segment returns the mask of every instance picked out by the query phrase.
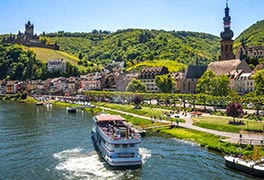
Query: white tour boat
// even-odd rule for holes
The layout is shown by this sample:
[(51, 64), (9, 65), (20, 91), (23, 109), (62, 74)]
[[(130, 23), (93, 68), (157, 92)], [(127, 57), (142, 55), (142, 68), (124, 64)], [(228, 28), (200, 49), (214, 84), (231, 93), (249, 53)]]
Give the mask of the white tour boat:
[(232, 168), (243, 172), (248, 173), (255, 176), (264, 177), (264, 159), (259, 160), (255, 161), (251, 160), (245, 160), (238, 157), (230, 156), (226, 156), (224, 157), (225, 161), (225, 165)]
[(114, 167), (140, 167), (142, 163), (141, 156), (139, 152), (139, 147), (138, 147), (141, 142), (141, 138), (140, 134), (127, 123), (124, 118), (118, 115), (102, 114), (93, 117), (94, 125), (91, 132), (91, 136), (94, 143), (95, 147), (98, 152), (108, 164)]

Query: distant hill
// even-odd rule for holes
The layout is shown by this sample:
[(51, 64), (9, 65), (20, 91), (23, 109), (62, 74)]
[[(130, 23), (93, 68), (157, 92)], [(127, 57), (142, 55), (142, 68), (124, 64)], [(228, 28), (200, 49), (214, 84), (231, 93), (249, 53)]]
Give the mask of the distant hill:
[(173, 60), (180, 63), (189, 64), (194, 64), (198, 59), (200, 63), (207, 64), (213, 60), (217, 59), (219, 48), (219, 37), (205, 33), (178, 31), (149, 30), (137, 29), (127, 29), (125, 30), (119, 30), (114, 33), (96, 31), (92, 33), (74, 33), (62, 32), (47, 34), (41, 38), (47, 38), (49, 42), (57, 41), (63, 51), (73, 54), (78, 57), (80, 52), (84, 55), (84, 59), (99, 64), (105, 64), (112, 61), (125, 61), (128, 68), (146, 60), (163, 59)]
[[(158, 66), (164, 62), (166, 62), (168, 66), (173, 66), (170, 71), (175, 72), (176, 68), (180, 70), (186, 67), (186, 65), (199, 63), (201, 65), (206, 65), (218, 59), (220, 47), (220, 38), (211, 34), (195, 32), (179, 31), (149, 30), (143, 29), (124, 29), (112, 33), (108, 31), (99, 31), (95, 30), (90, 33), (82, 33), (76, 32), (74, 33), (61, 31), (56, 33), (41, 34), (40, 37), (46, 39), (48, 43), (54, 43), (56, 40), (60, 47), (60, 51), (43, 48), (28, 48), (34, 51), (39, 59), (43, 62), (45, 62), (49, 59), (53, 59), (62, 58), (66, 60), (83, 72), (100, 70), (105, 65), (113, 61), (124, 61), (127, 70), (136, 70), (146, 66)], [(264, 19), (251, 26), (238, 36), (234, 43), (235, 48), (239, 45), (242, 38), (246, 41), (246, 45), (264, 45)], [(83, 57), (81, 61), (78, 59), (80, 52)], [(4, 35), (0, 35), (0, 41)]]
[(262, 20), (257, 22), (242, 32), (236, 39), (234, 43), (234, 46), (235, 48), (239, 46), (241, 42), (242, 39), (244, 39), (247, 46), (251, 46), (260, 45), (264, 46), (264, 20)]

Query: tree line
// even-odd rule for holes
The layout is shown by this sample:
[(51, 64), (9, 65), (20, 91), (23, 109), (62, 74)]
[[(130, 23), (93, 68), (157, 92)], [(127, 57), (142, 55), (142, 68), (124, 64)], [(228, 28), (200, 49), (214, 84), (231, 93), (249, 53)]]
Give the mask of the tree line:
[(55, 72), (48, 72), (47, 69), (47, 65), (36, 58), (36, 54), (33, 51), (26, 49), (22, 46), (16, 44), (14, 45), (10, 45), (6, 46), (0, 45), (0, 79), (15, 80), (23, 80), (40, 79), (44, 79), (56, 77), (61, 76), (67, 77), (74, 76), (79, 76), (80, 73), (77, 67), (73, 66), (69, 63), (67, 61), (66, 66), (66, 71), (65, 73), (61, 72), (53, 71)]

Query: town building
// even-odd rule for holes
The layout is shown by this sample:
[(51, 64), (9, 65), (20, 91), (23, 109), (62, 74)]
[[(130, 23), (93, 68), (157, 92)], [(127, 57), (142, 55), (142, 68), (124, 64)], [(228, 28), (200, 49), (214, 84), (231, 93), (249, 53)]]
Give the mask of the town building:
[(254, 72), (261, 70), (263, 70), (264, 68), (264, 64), (259, 64), (254, 68)]
[(182, 82), (181, 91), (181, 93), (185, 93), (190, 94), (196, 93), (196, 86), (198, 82), (198, 81), (206, 70), (207, 70), (207, 66), (199, 66), (189, 65), (186, 71), (185, 72)]
[(150, 92), (160, 92), (160, 90), (157, 85), (155, 81), (155, 77), (159, 75), (161, 75), (168, 74), (169, 72), (167, 67), (162, 66), (160, 67), (147, 67), (143, 68), (138, 78), (146, 87), (148, 89), (145, 91)]
[(54, 71), (64, 72), (65, 74), (66, 70), (66, 61), (62, 59), (56, 59), (52, 60), (49, 60), (47, 63), (47, 70), (50, 72), (56, 72)]
[(252, 77), (252, 73), (243, 73), (241, 74), (235, 78), (235, 89), (238, 93), (242, 95), (249, 92), (254, 91), (254, 79)]
[(80, 91), (87, 90), (101, 90), (102, 88), (102, 74), (98, 72), (93, 72), (95, 73), (89, 73), (85, 75), (81, 75), (80, 78)]
[(231, 60), (221, 61), (211, 62), (208, 66), (208, 70), (210, 70), (216, 73), (216, 75), (221, 75), (223, 74), (229, 76), (233, 75), (233, 72), (239, 72), (240, 70), (244, 72), (245, 73), (251, 73), (252, 71), (248, 64), (247, 65), (246, 61), (242, 61), (238, 59), (235, 59)]
[(247, 48), (247, 56), (250, 58), (264, 58), (264, 46), (251, 46)]
[(247, 47), (244, 42), (244, 40), (242, 40), (241, 45), (237, 48), (237, 52), (236, 57), (237, 58), (241, 60), (242, 60), (246, 57), (247, 58), (253, 59), (264, 58), (264, 46), (253, 46)]
[(173, 79), (175, 80), (175, 86), (174, 88), (176, 93), (180, 93), (182, 92), (183, 80), (185, 76), (185, 73), (181, 72), (175, 72), (177, 73), (173, 73), (171, 74)]
[(116, 85), (116, 90), (119, 91), (126, 91), (126, 89), (129, 83), (132, 79), (138, 79), (139, 73), (120, 73), (117, 80)]

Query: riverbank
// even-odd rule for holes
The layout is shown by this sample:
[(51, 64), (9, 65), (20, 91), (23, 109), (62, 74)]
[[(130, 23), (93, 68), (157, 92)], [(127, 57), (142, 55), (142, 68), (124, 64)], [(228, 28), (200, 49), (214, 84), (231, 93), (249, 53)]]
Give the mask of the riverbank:
[[(151, 135), (175, 138), (190, 142), (195, 143), (204, 148), (206, 148), (222, 154), (222, 155), (227, 154), (242, 154), (247, 157), (251, 157), (253, 154), (253, 147), (255, 146), (247, 145), (243, 145), (235, 144), (223, 141), (225, 137), (215, 135), (195, 130), (183, 128), (184, 127), (177, 127), (173, 128), (169, 127), (164, 127), (160, 128), (154, 128), (147, 131), (147, 135), (151, 136)], [(112, 114), (117, 114), (121, 115), (134, 125), (141, 127), (139, 128), (153, 127), (164, 124), (164, 122), (159, 122), (157, 123), (147, 119), (133, 116), (128, 113), (123, 113), (112, 110), (112, 111), (104, 108), (104, 111), (108, 112)]]
[[(216, 136), (211, 134), (189, 129), (183, 128), (172, 128), (155, 128), (151, 130), (148, 130), (148, 134), (163, 136), (175, 137), (175, 138), (184, 140), (196, 143), (205, 148), (219, 152), (223, 154), (242, 154), (245, 156), (250, 157), (253, 153), (253, 145), (240, 145), (222, 141), (226, 139), (220, 136)], [(165, 122), (155, 121), (149, 117), (149, 119), (137, 117), (130, 115), (126, 112), (123, 113), (110, 110), (104, 110), (112, 114), (119, 114), (123, 116), (131, 123), (136, 126), (140, 128), (144, 128), (160, 126)], [(81, 106), (76, 104), (68, 103), (64, 102), (52, 101), (52, 103), (58, 105), (67, 107), (68, 106)], [(102, 111), (102, 109), (97, 107), (95, 108), (90, 108), (88, 107), (84, 109), (94, 114), (98, 113)], [(30, 97), (26, 102), (34, 102)], [(122, 109), (124, 111), (124, 105)]]
[[(193, 142), (198, 144), (202, 147), (219, 152), (223, 154), (243, 154), (247, 158), (251, 158), (254, 153), (253, 148), (254, 150), (254, 145), (250, 145), (249, 143), (242, 144), (238, 144), (239, 140), (239, 134), (231, 133), (222, 131), (218, 131), (197, 127), (192, 125), (192, 121), (190, 116), (186, 116), (184, 123), (180, 123), (181, 128), (155, 128), (151, 130), (151, 132), (160, 135), (168, 135), (175, 138)], [(122, 106), (122, 108), (114, 109), (112, 111), (120, 113), (133, 115), (132, 111), (135, 113), (134, 116), (143, 119), (147, 119), (154, 120), (146, 116), (150, 114), (148, 114), (144, 111), (144, 106), (142, 110), (131, 110), (134, 109), (130, 107), (130, 109), (127, 113), (126, 109), (128, 109), (123, 105), (118, 105), (114, 104), (114, 105), (106, 103), (107, 108), (104, 108), (104, 110), (109, 110), (109, 107), (117, 107)], [(260, 149), (259, 153), (261, 157), (264, 155), (264, 151)], [(163, 120), (159, 122), (161, 122), (170, 123), (170, 121)], [(142, 111), (146, 113), (143, 117), (141, 114), (145, 114), (141, 112)], [(152, 113), (156, 111), (153, 109)], [(217, 133), (219, 135), (213, 135)], [(99, 103), (103, 106), (104, 104)]]

